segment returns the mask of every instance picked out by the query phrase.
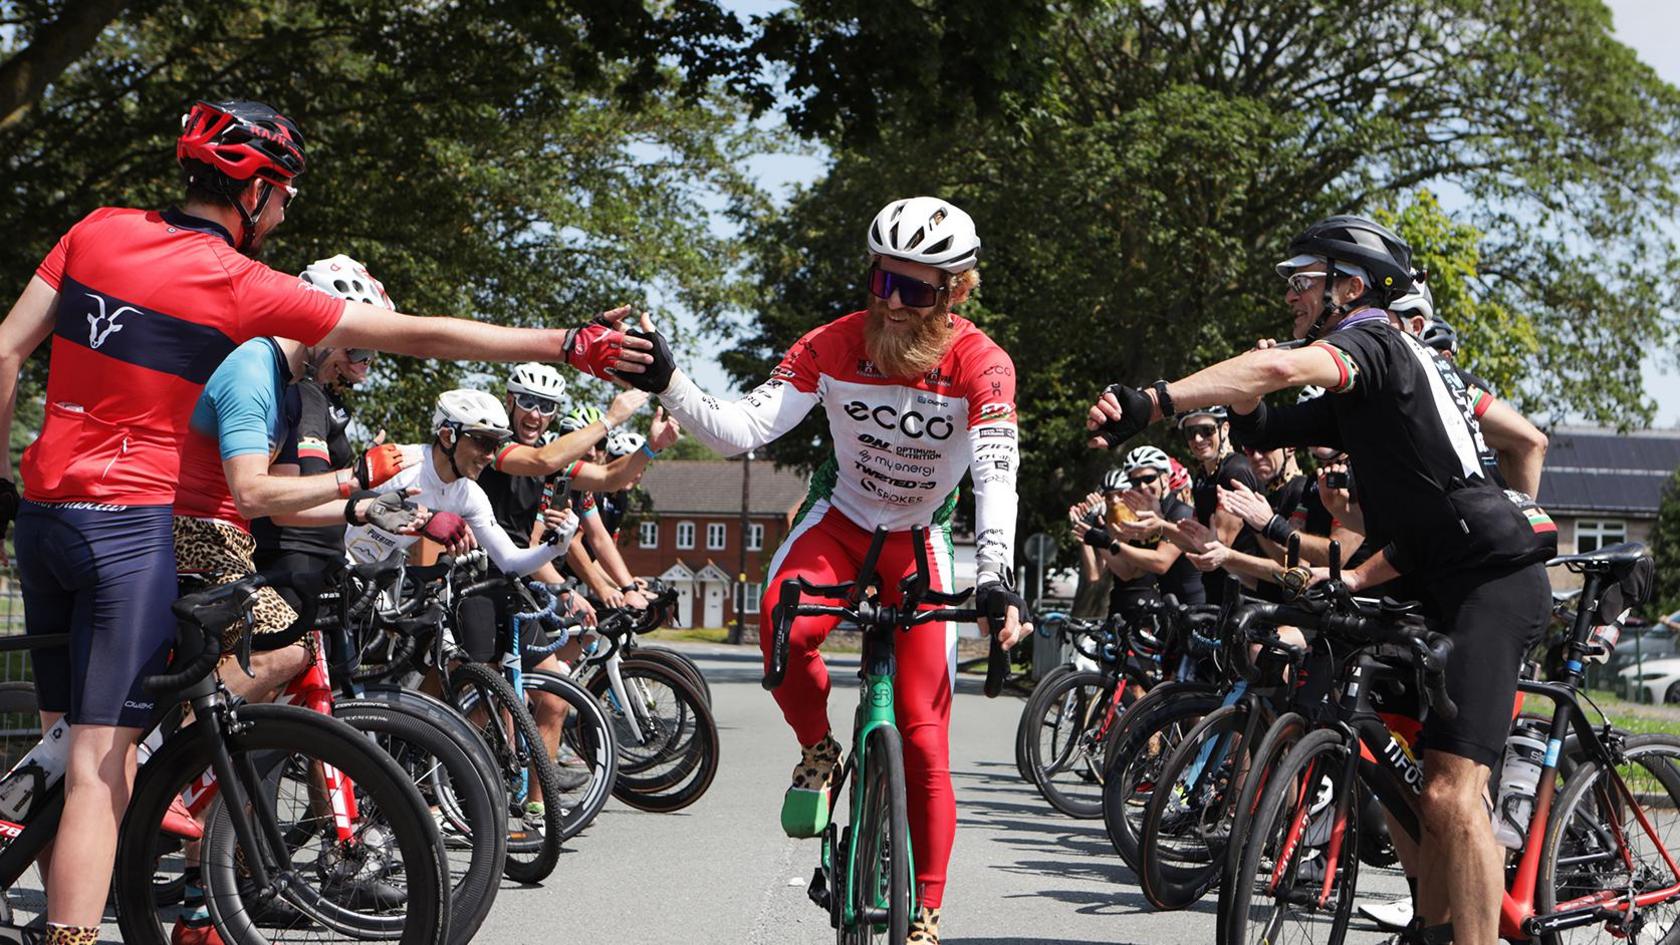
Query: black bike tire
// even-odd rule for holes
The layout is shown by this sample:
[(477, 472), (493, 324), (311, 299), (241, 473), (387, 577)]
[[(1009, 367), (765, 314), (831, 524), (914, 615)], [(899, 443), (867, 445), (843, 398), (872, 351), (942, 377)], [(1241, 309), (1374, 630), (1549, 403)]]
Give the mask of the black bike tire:
[[(1162, 824), (1174, 791), (1154, 790), (1145, 811), (1139, 843), (1139, 882), (1145, 897), (1156, 909), (1167, 911), (1183, 910), (1203, 897), (1221, 877), (1225, 850), (1225, 844), (1208, 843), (1206, 861), (1201, 863), (1169, 863), (1164, 856)], [(1251, 707), (1246, 700), (1221, 707), (1205, 715), (1175, 747), (1162, 765), (1158, 784), (1176, 786), (1209, 738), (1228, 739), (1225, 750), (1226, 757), (1238, 752), (1247, 757), (1252, 756), (1252, 748), (1241, 738), (1248, 724)], [(1234, 802), (1231, 790), (1240, 794), (1242, 777), (1232, 779), (1217, 801), (1222, 811), (1230, 811)], [(1204, 819), (1198, 823), (1195, 833), (1206, 836)]]
[(1222, 918), (1215, 925), (1215, 945), (1225, 945), (1225, 923), (1223, 919), (1229, 908), (1228, 897), (1235, 884), (1243, 853), (1244, 841), (1248, 835), (1249, 823), (1256, 811), (1265, 788), (1277, 765), (1287, 753), (1308, 732), (1308, 722), (1300, 712), (1287, 712), (1274, 720), (1256, 748), (1251, 761), (1253, 775), (1245, 779), (1237, 800), (1230, 836), (1236, 840), (1228, 846), (1222, 867), (1223, 872), (1219, 881), (1217, 914)]
[(1079, 819), (1093, 819), (1101, 815), (1101, 781), (1097, 780), (1098, 798), (1094, 801), (1068, 796), (1046, 774), (1047, 761), (1043, 749), (1043, 732), (1050, 710), (1078, 692), (1075, 703), (1080, 712), (1076, 730), (1070, 730), (1066, 751), (1069, 757), (1082, 753), (1087, 757), (1071, 766), (1064, 766), (1056, 759), (1057, 767), (1070, 770), (1081, 765), (1100, 773), (1100, 763), (1095, 751), (1084, 748), (1088, 720), (1107, 711), (1106, 707), (1114, 692), (1103, 673), (1095, 671), (1078, 671), (1061, 676), (1049, 686), (1037, 689), (1024, 710), (1029, 728), (1027, 751), (1034, 782), (1043, 798), (1060, 813)]
[(609, 724), (599, 703), (587, 689), (568, 677), (544, 671), (534, 671), (522, 675), (522, 684), (527, 691), (538, 690), (562, 699), (569, 707), (567, 725), (562, 737), (578, 756), (590, 762), (591, 782), (581, 798), (563, 811), (561, 833), (562, 841), (575, 837), (593, 822), (611, 796), (617, 775), (618, 753)]
[[(1572, 819), (1571, 814), (1599, 778), (1602, 771), (1602, 762), (1583, 758), (1558, 792), (1547, 824), (1536, 883), (1536, 909), (1541, 914), (1555, 911), (1558, 903), (1556, 874), (1564, 834)], [(1643, 757), (1664, 756), (1670, 759), (1667, 764), (1641, 765), (1655, 775), (1668, 795), (1670, 803), (1680, 809), (1680, 738), (1671, 735), (1653, 734), (1626, 736), (1622, 747), (1629, 762)], [(1673, 945), (1680, 940), (1680, 921), (1675, 921), (1661, 939), (1655, 941), (1662, 945)], [(1557, 945), (1568, 940), (1559, 934), (1539, 938), (1543, 945)], [(1623, 818), (1624, 830), (1643, 832), (1634, 818)], [(1601, 941), (1608, 936), (1600, 924)], [(1680, 850), (1669, 850), (1671, 855), (1680, 857)], [(1640, 941), (1654, 941), (1641, 934)]]
[(1077, 670), (1072, 664), (1064, 663), (1051, 669), (1039, 680), (1023, 705), (1023, 709), (1017, 727), (1015, 741), (1015, 757), (1017, 769), (1023, 781), (1036, 786), (1036, 780), (1027, 748), (1029, 738), (1033, 733), (1027, 710), (1033, 695), (1060, 677)]
[[(528, 746), (542, 746), (540, 732), (526, 707), (522, 693), (516, 693), (507, 679), (489, 666), (473, 662), (463, 662), (453, 668), (449, 676), (449, 692), (454, 703), (464, 714), (470, 714), (471, 704), (465, 701), (464, 692), (469, 689), (476, 691), (476, 698), (492, 703), (501, 711), (506, 712), (518, 734)], [(515, 837), (514, 817), (524, 824), (524, 811), (511, 811), (513, 793), (509, 784), (510, 834), (503, 874), (513, 881), (528, 884), (538, 883), (549, 876), (557, 863), (562, 842), (561, 833), (563, 813), (558, 805), (544, 805), (544, 829), (540, 840), (533, 844), (523, 830)], [(498, 759), (498, 768), (504, 779), (514, 778), (521, 767), (529, 769), (546, 795), (561, 796), (558, 772), (547, 750), (525, 751), (525, 765), (517, 765), (519, 759), (506, 754), (513, 746), (492, 741), (487, 733), (493, 728), (500, 731), (500, 725), (480, 728), (480, 736)]]
[(496, 900), (506, 855), (506, 804), (502, 801), (500, 784), (477, 764), (477, 755), (444, 726), (425, 715), (388, 703), (366, 700), (340, 700), (333, 703), (333, 716), (362, 732), (385, 735), (413, 746), (443, 767), (469, 829), (466, 866), (452, 886), (450, 943), (464, 945), (474, 937)]
[(1226, 925), (1224, 942), (1244, 944), (1255, 881), (1269, 848), (1266, 839), (1280, 820), (1293, 815), (1299, 800), (1293, 787), (1309, 764), (1316, 764), (1321, 756), (1329, 756), (1329, 766), (1321, 777), (1330, 776), (1336, 792), (1353, 792), (1353, 796), (1344, 832), (1341, 862), (1346, 867), (1341, 884), (1343, 890), (1331, 919), (1326, 945), (1340, 945), (1345, 938), (1355, 899), (1360, 860), (1357, 856), (1360, 784), (1356, 773), (1347, 778), (1346, 754), (1350, 749), (1342, 733), (1331, 729), (1318, 729), (1304, 735), (1278, 764), (1261, 796), (1258, 812), (1249, 822), (1249, 834), (1242, 848), (1242, 863), (1231, 886), (1227, 911), (1219, 917)]
[(495, 770), (496, 761), (475, 726), (453, 705), (437, 696), (391, 683), (378, 683), (358, 687), (363, 699), (396, 706), (406, 711), (420, 712), (449, 731), (470, 750), (481, 763), (485, 771)]
[(1131, 814), (1137, 788), (1147, 780), (1152, 782), (1149, 769), (1142, 766), (1155, 761), (1164, 763), (1175, 743), (1158, 745), (1152, 753), (1148, 746), (1157, 733), (1201, 717), (1219, 707), (1223, 698), (1214, 691), (1193, 684), (1183, 689), (1160, 685), (1134, 703), (1112, 728), (1103, 788), (1101, 816), (1111, 843), (1128, 867), (1137, 873), (1141, 864), (1138, 859), (1142, 809), (1137, 810), (1139, 820), (1134, 824)]
[[(885, 830), (888, 857), (886, 945), (905, 945), (910, 920), (911, 894), (910, 856), (896, 855), (896, 851), (910, 851), (906, 788), (901, 734), (891, 726), (880, 726), (870, 731), (864, 754), (868, 768), (853, 780), (853, 791), (863, 791), (859, 822), (851, 832), (852, 855), (848, 867), (853, 871), (843, 889), (863, 891), (877, 876), (866, 872), (869, 862), (880, 859), (870, 841)], [(873, 930), (860, 922), (852, 931), (852, 940), (861, 943), (874, 942)], [(861, 916), (863, 901), (854, 901), (854, 916)]]
[[(620, 742), (620, 764), (613, 790), (614, 796), (629, 806), (654, 812), (671, 812), (691, 805), (709, 789), (719, 767), (720, 745), (716, 723), (709, 706), (699, 692), (679, 673), (660, 664), (626, 662), (620, 668), (621, 678), (648, 678), (669, 689), (679, 701), (682, 712), (678, 722), (682, 729), (692, 729), (693, 739), (661, 745), (656, 756), (636, 764), (627, 763), (630, 749)], [(607, 702), (611, 682), (604, 671), (589, 679), (588, 690), (600, 699), (609, 718), (614, 714)], [(670, 766), (653, 774), (642, 774), (662, 764)]]
[(690, 657), (678, 650), (663, 646), (638, 644), (635, 648), (627, 652), (626, 659), (630, 660), (642, 657), (652, 658), (682, 672), (695, 686), (704, 697), (708, 705), (713, 704), (713, 694), (708, 681), (697, 663)]
[[(447, 945), (450, 899), (442, 845), (421, 795), (394, 760), (369, 744), (365, 737), (345, 723), (303, 708), (279, 705), (248, 705), (238, 709), (239, 732), (226, 735), (225, 742), (235, 758), (266, 753), (301, 754), (330, 764), (352, 779), (366, 796), (375, 797), (401, 857), (409, 910), (402, 921), (396, 945)], [(196, 724), (168, 739), (141, 769), (118, 836), (116, 880), (119, 924), (123, 941), (140, 945), (168, 945), (171, 935), (157, 916), (150, 863), (155, 863), (163, 815), (182, 788), (210, 766), (210, 749), (196, 735)], [(242, 945), (263, 938), (241, 922), (219, 929), (226, 941)], [(206, 875), (207, 891), (216, 884)]]

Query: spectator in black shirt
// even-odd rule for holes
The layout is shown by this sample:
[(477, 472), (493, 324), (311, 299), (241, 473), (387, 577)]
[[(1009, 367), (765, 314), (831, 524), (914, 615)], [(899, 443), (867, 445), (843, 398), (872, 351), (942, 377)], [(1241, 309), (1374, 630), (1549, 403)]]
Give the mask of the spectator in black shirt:
[[(1190, 454), (1195, 520), (1207, 528), (1218, 542), (1244, 554), (1259, 555), (1260, 549), (1254, 535), (1237, 516), (1219, 509), (1218, 490), (1236, 483), (1258, 490), (1261, 483), (1247, 457), (1233, 451), (1226, 408), (1212, 405), (1183, 413), (1177, 422)], [(1225, 571), (1215, 568), (1202, 574), (1206, 602), (1217, 604), (1222, 601), (1225, 584)], [(1204, 550), (1187, 539), (1180, 547), (1190, 551)]]

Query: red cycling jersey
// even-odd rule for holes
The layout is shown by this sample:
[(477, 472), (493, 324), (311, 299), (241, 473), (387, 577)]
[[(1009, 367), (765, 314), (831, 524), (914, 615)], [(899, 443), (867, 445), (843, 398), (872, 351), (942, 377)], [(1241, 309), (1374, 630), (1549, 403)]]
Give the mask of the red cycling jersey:
[(213, 371), (238, 344), (258, 335), (276, 335), (315, 345), (338, 324), (345, 302), (238, 253), (224, 227), (180, 212), (103, 208), (91, 213), (68, 231), (39, 266), (36, 274), (59, 292), (48, 377), (45, 420), (39, 438), (24, 452), (20, 468), (25, 498), (39, 502), (86, 502), (113, 505), (168, 505), (175, 499), (182, 445), (194, 405)]

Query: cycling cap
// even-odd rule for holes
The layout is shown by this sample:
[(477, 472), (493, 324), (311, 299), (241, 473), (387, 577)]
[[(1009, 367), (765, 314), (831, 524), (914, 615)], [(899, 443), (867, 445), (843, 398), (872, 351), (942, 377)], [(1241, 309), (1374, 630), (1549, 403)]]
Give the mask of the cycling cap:
[(485, 391), (469, 389), (457, 389), (444, 392), (438, 396), (432, 420), (433, 432), (449, 427), (463, 434), (487, 435), (505, 439), (512, 437), (510, 421), (501, 400)]
[(1121, 469), (1113, 469), (1105, 473), (1102, 480), (1101, 489), (1105, 492), (1125, 491), (1131, 488), (1130, 481)]
[(1193, 409), (1180, 414), (1178, 421), (1178, 428), (1182, 430), (1193, 418), (1202, 417), (1208, 417), (1222, 423), (1228, 421), (1228, 412), (1225, 406), (1212, 406)]
[(617, 430), (607, 436), (606, 451), (609, 457), (617, 458), (635, 453), (643, 447), (645, 440), (642, 435), (628, 430)]
[(560, 429), (565, 432), (574, 432), (585, 428), (594, 423), (603, 419), (602, 413), (598, 408), (591, 405), (581, 405), (573, 408), (560, 420)]
[(522, 393), (544, 398), (563, 404), (567, 402), (566, 384), (560, 373), (552, 366), (538, 362), (527, 362), (516, 365), (512, 370), (506, 383), (506, 390), (513, 395)]
[(981, 244), (973, 220), (966, 212), (939, 198), (922, 196), (896, 200), (885, 206), (875, 217), (870, 226), (867, 240), (870, 253), (925, 264), (952, 273), (959, 273), (976, 267)]
[(1169, 477), (1172, 471), (1170, 458), (1160, 449), (1152, 446), (1142, 446), (1134, 449), (1127, 454), (1123, 462), (1123, 469), (1127, 473), (1140, 469), (1152, 468)]
[(212, 103), (203, 101), (196, 102), (182, 120), (182, 131), (177, 143), (177, 161), (192, 174), (191, 160), (202, 164), (232, 181), (241, 182), (256, 178), (278, 185), (286, 185), (305, 169), (304, 139), (296, 124), (265, 104), (250, 100), (236, 99)]
[(380, 282), (372, 276), (363, 264), (343, 253), (310, 264), (299, 276), (302, 281), (316, 288), (344, 299), (368, 304), (394, 311), (396, 307)]
[(1457, 332), (1447, 321), (1440, 319), (1433, 319), (1421, 334), (1420, 339), (1424, 344), (1444, 352), (1457, 353), (1459, 337)]
[(1411, 247), (1392, 231), (1368, 219), (1352, 215), (1336, 215), (1312, 224), (1290, 242), (1287, 252), (1291, 258), (1275, 267), (1280, 275), (1287, 276), (1313, 258), (1334, 261), (1338, 272), (1350, 273), (1351, 267), (1357, 267), (1370, 277), (1364, 280), (1368, 288), (1386, 299), (1408, 292), (1413, 286)]
[(1414, 281), (1414, 290), (1394, 299), (1387, 307), (1389, 311), (1398, 314), (1420, 314), (1427, 320), (1434, 320), (1434, 306), (1432, 293), (1427, 283), (1423, 281)]
[(1314, 385), (1308, 385), (1301, 388), (1297, 398), (1297, 404), (1303, 404), (1323, 396), (1326, 392), (1325, 388)]

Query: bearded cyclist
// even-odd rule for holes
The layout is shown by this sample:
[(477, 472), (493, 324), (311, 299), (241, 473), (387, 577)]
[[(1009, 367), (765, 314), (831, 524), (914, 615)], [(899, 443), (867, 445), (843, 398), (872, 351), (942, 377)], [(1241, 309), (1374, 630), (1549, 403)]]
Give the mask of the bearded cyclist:
[[(1555, 552), (1555, 526), (1521, 494), (1503, 492), (1486, 476), (1479, 426), (1462, 380), (1436, 352), (1392, 325), (1384, 308), (1413, 285), (1410, 248), (1392, 232), (1364, 218), (1341, 216), (1318, 222), (1297, 237), (1279, 270), (1289, 279), (1286, 298), (1295, 314), (1294, 335), (1310, 343), (1298, 348), (1261, 347), (1180, 380), (1141, 391), (1114, 384), (1090, 410), (1087, 421), (1093, 447), (1122, 443), (1158, 417), (1220, 401), (1234, 406), (1236, 436), (1253, 445), (1325, 445), (1345, 448), (1359, 475), (1360, 504), (1368, 537), (1381, 549), (1342, 578), (1354, 594), (1406, 574), (1454, 643), (1445, 684), (1459, 711), (1452, 720), (1430, 715), (1423, 727), (1424, 773), (1419, 904), (1427, 939), (1486, 945), (1496, 941), (1503, 878), (1500, 857), (1482, 798), (1491, 768), (1505, 745), (1522, 657), (1547, 623), (1551, 600), (1543, 562)], [(1288, 407), (1268, 407), (1261, 398), (1276, 390), (1310, 384), (1325, 387), (1331, 394)]]
[(253, 258), (284, 218), (305, 165), (304, 140), (296, 124), (261, 102), (197, 102), (184, 118), (176, 152), (187, 185), (183, 206), (162, 211), (116, 208), (96, 209), (70, 229), (50, 251), (0, 326), (0, 438), (9, 442), (20, 367), (49, 334), (54, 335), (46, 383), (46, 408), (41, 433), (21, 458), (22, 501), (8, 479), (0, 479), (0, 531), (17, 515), (16, 553), (29, 634), (70, 633), (72, 644), (31, 653), (44, 727), (64, 718), (70, 726), (64, 809), (55, 847), (75, 855), (44, 858), (49, 942), (80, 942), (96, 937), (111, 877), (117, 826), (131, 791), (135, 744), (156, 706), (139, 681), (163, 669), (177, 628), (169, 606), (177, 594), (172, 529), (181, 447), (195, 403), (216, 366), (239, 344), (267, 334), (315, 346), (376, 348), (422, 357), (526, 360), (535, 352), (602, 374), (628, 343), (614, 327), (622, 309), (572, 332), (505, 328), (464, 319), (416, 318), (326, 294)]
[[(892, 530), (877, 567), (884, 600), (896, 600), (900, 578), (915, 568), (909, 528), (927, 525), (934, 586), (947, 590), (952, 581), (949, 524), (963, 473), (973, 471), (976, 509), (977, 600), (983, 630), (999, 632), (1007, 647), (1030, 631), (1021, 599), (1009, 586), (1017, 504), (1015, 481), (1018, 459), (1014, 370), (1010, 357), (971, 322), (952, 313), (977, 287), (980, 242), (970, 216), (941, 198), (917, 197), (890, 202), (869, 224), (868, 308), (814, 329), (795, 344), (769, 378), (740, 401), (722, 402), (703, 393), (671, 360), (668, 347), (655, 335), (652, 352), (626, 349), (619, 371), (630, 383), (651, 391), (704, 443), (729, 456), (763, 446), (789, 431), (821, 402), (827, 415), (835, 452), (817, 472), (791, 532), (772, 560), (760, 621), (767, 662), (772, 638), (769, 621), (783, 581), (797, 576), (826, 585), (853, 578), (876, 525)], [(934, 943), (955, 827), (955, 805), (949, 770), (948, 723), (955, 671), (956, 627), (947, 624), (945, 633), (909, 632), (898, 643), (897, 713), (904, 740), (910, 831), (921, 904), (908, 941)], [(831, 681), (817, 648), (838, 621), (808, 616), (793, 622), (786, 678), (774, 694), (803, 751), (781, 813), (784, 828), (791, 836), (816, 837), (829, 824), (832, 776), (842, 748), (830, 732), (826, 707)]]

